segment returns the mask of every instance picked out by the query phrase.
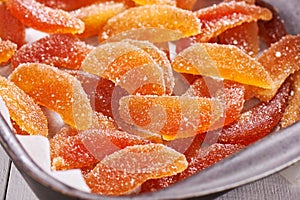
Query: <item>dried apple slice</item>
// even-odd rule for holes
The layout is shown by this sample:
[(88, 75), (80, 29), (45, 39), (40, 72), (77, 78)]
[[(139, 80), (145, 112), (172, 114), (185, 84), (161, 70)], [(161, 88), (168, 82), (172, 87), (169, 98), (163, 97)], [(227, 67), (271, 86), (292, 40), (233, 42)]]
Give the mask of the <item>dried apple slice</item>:
[(123, 12), (108, 20), (107, 24), (105, 25), (100, 33), (99, 40), (105, 40), (113, 36), (121, 33), (125, 31), (129, 31), (134, 29), (147, 28), (153, 28), (166, 29), (174, 31), (186, 37), (200, 33), (200, 22), (193, 12), (181, 9), (173, 6), (163, 5), (148, 5), (146, 6), (142, 6), (130, 8)]
[(52, 34), (54, 35), (47, 36), (36, 41), (22, 46), (16, 53), (13, 58), (11, 62), (13, 68), (17, 68), (19, 64), (24, 63), (41, 63), (53, 66), (70, 69), (80, 69), (82, 62), (86, 56), (93, 48), (93, 47), (81, 41), (73, 35), (69, 34)]
[(92, 36), (98, 35), (99, 32), (101, 28), (102, 27), (106, 24), (107, 20), (126, 9), (126, 7), (123, 3), (107, 2), (105, 3), (99, 3), (93, 4), (89, 6), (80, 8), (76, 10), (71, 12), (71, 14), (80, 19), (85, 23), (85, 29), (83, 33), (78, 35), (78, 36), (82, 38), (86, 38)]
[(1, 0), (0, 2), (0, 38), (2, 38), (2, 40), (9, 40), (18, 45), (18, 47), (22, 46), (25, 42), (25, 26), (16, 18), (11, 14), (7, 7), (5, 3), (1, 3)]
[(244, 2), (236, 2), (225, 2), (206, 8), (201, 9), (195, 12), (196, 16), (199, 18), (202, 24), (201, 28), (201, 32), (196, 37), (198, 42), (207, 42), (211, 39), (217, 36), (228, 29), (229, 29), (242, 24), (246, 22), (250, 22), (260, 20), (270, 20), (272, 17), (272, 13), (268, 9), (253, 5), (247, 4)]
[(89, 173), (85, 177), (86, 182), (94, 193), (109, 195), (117, 195), (128, 194), (133, 191), (144, 182), (153, 178), (160, 178), (166, 176), (174, 175), (184, 170), (188, 166), (185, 156), (161, 144), (149, 144), (147, 145), (135, 145), (116, 152), (106, 157)]
[(177, 96), (150, 96), (152, 95), (139, 96), (129, 95), (131, 96), (126, 96), (120, 99), (120, 106), (119, 110), (121, 118), (127, 123), (138, 127), (138, 128), (152, 132), (161, 134), (165, 140), (172, 140), (176, 138), (180, 138), (192, 136), (209, 130), (210, 126), (220, 118), (221, 113), (223, 113), (222, 107), (217, 100), (197, 97)]
[(186, 73), (195, 74), (227, 79), (235, 81), (241, 83), (269, 89), (273, 88), (273, 82), (269, 74), (259, 62), (248, 55), (244, 52), (238, 48), (232, 45), (225, 45), (205, 43), (197, 43), (179, 53), (175, 58), (172, 64), (173, 69), (178, 72), (182, 73)]
[(0, 96), (4, 101), (9, 111), (10, 117), (17, 123), (21, 130), (26, 132), (32, 135), (39, 135), (48, 136), (48, 128), (47, 119), (43, 113), (41, 109), (34, 101), (34, 100), (12, 82), (1, 76), (0, 77)]
[(42, 4), (34, 0), (7, 0), (7, 6), (11, 13), (25, 25), (38, 30), (49, 33), (71, 33), (73, 34), (78, 33), (82, 33), (84, 30), (84, 23), (80, 20), (67, 12), (59, 9), (53, 9)]
[(26, 64), (22, 64), (12, 72), (9, 79), (22, 89), (38, 103), (60, 114), (63, 120), (68, 124), (80, 130), (88, 129), (92, 124), (93, 113), (90, 102), (79, 81), (74, 77), (68, 73), (48, 65), (35, 63), (28, 63)]
[(14, 43), (8, 40), (6, 41), (1, 40), (1, 37), (0, 39), (0, 64), (3, 63), (4, 63), (8, 62), (10, 58), (14, 55), (17, 49), (17, 45)]

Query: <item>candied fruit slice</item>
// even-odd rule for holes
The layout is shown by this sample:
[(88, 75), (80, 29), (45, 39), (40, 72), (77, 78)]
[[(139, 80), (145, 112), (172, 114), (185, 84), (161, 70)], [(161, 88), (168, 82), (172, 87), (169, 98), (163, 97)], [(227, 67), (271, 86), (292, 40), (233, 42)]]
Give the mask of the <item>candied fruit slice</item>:
[(293, 36), (288, 34), (279, 41), (275, 43), (269, 48), (265, 51), (261, 55), (258, 60), (264, 67), (266, 71), (268, 71), (274, 83), (274, 87), (270, 90), (257, 89), (257, 93), (258, 93), (257, 97), (264, 101), (269, 100), (274, 96), (279, 88), (286, 79), (287, 77), (300, 69), (300, 35)]
[(60, 114), (63, 120), (68, 124), (80, 130), (89, 128), (92, 124), (92, 120), (93, 112), (89, 100), (80, 83), (77, 79), (68, 73), (48, 65), (36, 63), (29, 63), (25, 64), (22, 64), (12, 72), (9, 79), (22, 89), (38, 103)]
[(289, 100), (288, 105), (281, 119), (280, 124), (282, 128), (284, 128), (291, 125), (296, 122), (300, 119), (300, 103), (299, 105), (300, 99), (300, 71), (295, 72), (291, 77), (292, 83), (292, 95), (291, 95)]
[(1, 40), (1, 37), (0, 40), (0, 64), (3, 63), (5, 63), (9, 61), (15, 53), (17, 49), (17, 45), (14, 43), (8, 40), (7, 41)]
[(221, 114), (223, 111), (221, 106), (218, 100), (198, 97), (178, 96), (154, 96), (150, 95), (140, 96), (129, 95), (131, 96), (126, 96), (120, 99), (120, 106), (119, 110), (121, 118), (127, 123), (148, 131), (161, 134), (165, 140), (172, 140), (176, 138), (189, 137), (207, 131), (214, 122), (219, 119)]
[(43, 63), (49, 65), (63, 68), (74, 69), (79, 69), (86, 55), (94, 48), (81, 41), (73, 35), (69, 34), (52, 34), (54, 35), (47, 36), (36, 41), (22, 46), (16, 53), (13, 58), (11, 62), (13, 68), (17, 68), (19, 64), (24, 63)]
[(271, 101), (267, 102), (263, 102), (254, 107), (248, 111), (244, 112), (237, 121), (229, 125), (224, 127), (218, 134), (218, 142), (228, 144), (237, 144), (248, 145), (260, 139), (271, 132), (280, 121), (286, 108), (289, 96), (290, 90), (290, 82), (285, 82)]
[(149, 180), (143, 184), (142, 183), (141, 192), (153, 192), (167, 187), (172, 185), (177, 182), (187, 178), (218, 162), (227, 157), (235, 153), (244, 147), (240, 145), (224, 144), (217, 144), (217, 143), (207, 147), (201, 148), (196, 156), (191, 160), (189, 162), (188, 168), (182, 172), (172, 176), (160, 178), (161, 179), (153, 179)]
[(178, 72), (185, 73), (196, 74), (215, 77), (222, 78), (235, 81), (241, 83), (269, 89), (273, 87), (273, 82), (269, 74), (259, 62), (238, 48), (232, 45), (225, 45), (205, 43), (197, 43), (179, 53), (175, 58), (172, 64), (173, 69)]
[(7, 6), (13, 16), (14, 16), (18, 19), (25, 25), (32, 28), (45, 32), (50, 33), (73, 33), (71, 34), (82, 33), (84, 30), (84, 23), (80, 20), (67, 12), (59, 9), (53, 9), (42, 4), (34, 0), (7, 0)]
[(132, 0), (138, 5), (155, 5), (153, 4), (158, 5), (156, 4), (161, 5), (165, 5), (176, 6), (176, 1), (174, 0)]
[(89, 173), (85, 177), (86, 182), (94, 193), (109, 195), (117, 195), (128, 194), (133, 191), (144, 182), (149, 179), (156, 178), (160, 178), (166, 176), (174, 175), (186, 169), (188, 164), (184, 155), (177, 152), (161, 144), (149, 144), (147, 145), (135, 145), (116, 152), (106, 157)]
[(71, 13), (71, 14), (80, 19), (85, 23), (85, 29), (83, 33), (78, 35), (78, 36), (82, 38), (86, 38), (92, 36), (98, 35), (99, 32), (101, 27), (102, 27), (106, 24), (107, 20), (126, 9), (125, 5), (122, 3), (108, 2), (104, 2), (106, 3), (101, 3), (93, 4), (89, 6), (80, 8), (72, 12)]
[(189, 10), (193, 10), (195, 5), (197, 2), (197, 0), (176, 0), (176, 6), (183, 9)]
[(196, 15), (200, 20), (202, 24), (201, 28), (201, 32), (196, 37), (198, 42), (207, 42), (211, 39), (217, 36), (228, 29), (232, 28), (246, 22), (250, 22), (260, 20), (270, 20), (272, 17), (272, 13), (268, 9), (253, 5), (242, 2), (237, 2), (231, 1), (233, 2), (225, 2), (206, 8), (201, 9), (195, 12)]
[(25, 42), (25, 26), (16, 18), (11, 14), (7, 7), (5, 3), (1, 3), (1, 0), (0, 2), (0, 38), (2, 38), (2, 40), (9, 40), (18, 45), (18, 47), (22, 46)]
[(255, 4), (259, 6), (264, 7), (268, 9), (272, 12), (273, 17), (271, 20), (267, 21), (258, 21), (259, 30), (259, 34), (261, 38), (266, 44), (270, 46), (271, 44), (276, 42), (278, 41), (287, 34), (287, 32), (285, 28), (285, 25), (278, 12), (277, 9), (272, 6), (272, 5), (261, 0), (256, 0)]
[(37, 0), (38, 2), (43, 4), (52, 8), (57, 8), (69, 11), (73, 10), (78, 9), (84, 6), (88, 6), (99, 1), (100, 0), (86, 0), (82, 1), (66, 0)]
[(32, 98), (28, 96), (25, 92), (18, 87), (12, 82), (1, 76), (0, 77), (0, 95), (8, 108), (10, 116), (17, 124), (21, 130), (26, 132), (32, 135), (39, 135), (48, 136), (48, 129), (47, 118), (43, 113), (40, 107), (36, 104)]
[(167, 29), (179, 32), (186, 37), (200, 33), (200, 23), (198, 19), (193, 12), (181, 9), (174, 6), (162, 5), (148, 5), (146, 6), (141, 6), (127, 9), (127, 10), (109, 19), (107, 23), (100, 32), (100, 37), (98, 38), (104, 40), (108, 38), (128, 30), (143, 28), (152, 28)]

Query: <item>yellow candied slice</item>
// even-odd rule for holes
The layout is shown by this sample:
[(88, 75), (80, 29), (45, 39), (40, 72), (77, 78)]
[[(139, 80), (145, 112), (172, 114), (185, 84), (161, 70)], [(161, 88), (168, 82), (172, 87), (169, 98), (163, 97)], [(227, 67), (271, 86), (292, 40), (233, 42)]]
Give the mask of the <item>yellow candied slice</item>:
[(86, 182), (91, 189), (93, 193), (117, 196), (116, 195), (128, 194), (133, 191), (144, 182), (150, 179), (154, 179), (174, 175), (181, 172), (187, 168), (188, 163), (184, 155), (162, 144), (149, 144), (145, 145), (140, 145), (130, 146), (116, 152), (106, 157), (90, 172), (85, 177)]
[(93, 113), (90, 102), (79, 81), (71, 75), (59, 69), (48, 65), (35, 63), (20, 64), (11, 74), (10, 79), (13, 82), (23, 90), (38, 103), (60, 114), (63, 120), (68, 124), (80, 130), (88, 129), (92, 125)]
[(135, 126), (140, 129), (160, 134), (166, 140), (172, 140), (178, 138), (190, 137), (202, 132), (208, 131), (212, 124), (218, 120), (223, 112), (223, 108), (220, 102), (214, 99), (203, 98), (199, 97), (177, 96), (154, 96), (150, 95), (140, 96), (130, 95), (130, 96), (121, 97), (119, 110), (121, 118), (127, 123)]
[(259, 62), (235, 46), (231, 45), (225, 45), (205, 43), (197, 43), (179, 53), (175, 58), (172, 64), (173, 69), (178, 72), (192, 74), (200, 75), (209, 76), (231, 80), (241, 83), (268, 89), (271, 89), (273, 86), (273, 82), (269, 74)]
[(0, 64), (3, 63), (8, 62), (9, 60), (14, 54), (17, 49), (17, 45), (12, 42), (8, 40), (6, 41), (1, 40), (1, 37), (0, 40)]
[(122, 3), (110, 2), (104, 2), (106, 3), (101, 2), (101, 3), (92, 4), (92, 5), (80, 8), (76, 10), (71, 12), (71, 14), (80, 19), (85, 23), (85, 29), (83, 33), (78, 35), (79, 37), (86, 38), (91, 36), (98, 35), (100, 28), (104, 26), (108, 19), (125, 10), (126, 6)]
[(146, 6), (142, 6), (130, 8), (123, 12), (108, 20), (107, 24), (103, 28), (100, 33), (99, 39), (105, 40), (113, 36), (121, 33), (125, 31), (142, 28), (152, 28), (167, 29), (179, 32), (184, 36), (187, 37), (198, 34), (200, 31), (200, 21), (193, 12), (186, 10), (181, 9), (174, 6), (162, 5), (148, 5)]
[(34, 100), (12, 82), (5, 78), (0, 75), (0, 95), (8, 108), (10, 116), (18, 125), (22, 130), (32, 135), (39, 135), (48, 136), (48, 126), (47, 119), (41, 109), (34, 101)]
[(133, 0), (136, 4), (141, 5), (151, 5), (155, 4), (164, 5), (176, 6), (176, 1), (174, 0)]

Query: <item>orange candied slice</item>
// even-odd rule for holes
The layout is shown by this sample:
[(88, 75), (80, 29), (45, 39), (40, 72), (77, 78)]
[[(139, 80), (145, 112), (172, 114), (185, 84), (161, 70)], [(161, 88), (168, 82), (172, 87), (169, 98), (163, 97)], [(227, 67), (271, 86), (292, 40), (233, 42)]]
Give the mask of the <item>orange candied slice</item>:
[(176, 0), (176, 6), (183, 9), (189, 10), (193, 10), (195, 5), (197, 2), (197, 0)]
[(162, 5), (145, 5), (147, 6), (142, 6), (130, 8), (123, 12), (109, 19), (107, 23), (103, 28), (100, 33), (100, 39), (104, 40), (121, 33), (127, 31), (143, 28), (152, 28), (165, 29), (177, 32), (184, 37), (188, 37), (200, 33), (200, 21), (193, 12), (181, 9), (174, 6)]
[(9, 111), (10, 117), (15, 121), (22, 131), (24, 131), (32, 135), (39, 135), (48, 136), (48, 128), (47, 119), (41, 109), (34, 101), (34, 100), (12, 82), (1, 76), (0, 77), (0, 96), (4, 101)]
[(277, 126), (281, 119), (286, 108), (288, 102), (290, 90), (290, 83), (286, 81), (278, 91), (274, 98), (268, 102), (262, 102), (256, 106), (245, 112), (237, 120), (231, 124), (222, 128), (222, 130), (218, 133), (218, 142), (226, 144), (237, 144), (248, 145), (262, 138), (271, 132)]
[(150, 179), (174, 175), (186, 169), (188, 164), (184, 155), (177, 152), (161, 144), (149, 144), (147, 145), (135, 145), (116, 152), (106, 157), (89, 173), (85, 177), (86, 183), (91, 189), (93, 193), (109, 195), (117, 195), (128, 194), (133, 191), (144, 182)]
[(86, 58), (82, 64), (82, 69), (88, 72), (108, 79), (119, 85), (125, 89), (131, 94), (139, 93), (144, 94), (154, 94), (161, 95), (165, 93), (165, 87), (163, 73), (161, 69), (151, 56), (147, 52), (136, 46), (130, 44), (126, 42), (115, 42), (113, 43), (107, 43), (100, 45), (93, 50)]
[(98, 35), (100, 28), (104, 26), (108, 19), (125, 10), (126, 8), (124, 4), (123, 3), (107, 2), (105, 3), (101, 3), (93, 4), (89, 6), (80, 8), (72, 12), (71, 13), (71, 14), (80, 19), (85, 23), (85, 29), (83, 33), (78, 35), (79, 37), (86, 38), (92, 36)]
[(45, 32), (50, 33), (73, 33), (71, 34), (82, 33), (84, 30), (84, 23), (80, 20), (67, 12), (59, 9), (53, 9), (42, 4), (34, 0), (7, 0), (7, 6), (12, 14), (17, 18), (25, 25), (32, 28)]
[(3, 63), (4, 63), (8, 62), (15, 53), (17, 49), (17, 45), (14, 43), (8, 40), (6, 41), (1, 40), (1, 37), (0, 40), (0, 64)]
[(73, 35), (69, 34), (52, 34), (54, 35), (47, 36), (36, 41), (22, 46), (16, 53), (13, 58), (11, 62), (13, 68), (17, 68), (19, 64), (31, 62), (32, 63), (43, 63), (49, 65), (63, 68), (74, 69), (79, 69), (83, 60), (93, 47), (88, 45), (77, 38)]
[(156, 4), (161, 5), (165, 5), (176, 6), (176, 1), (174, 0), (132, 0), (138, 5), (154, 5), (152, 4), (158, 5)]
[(16, 18), (11, 14), (7, 7), (5, 3), (1, 3), (1, 0), (0, 2), (0, 38), (2, 38), (2, 40), (9, 40), (18, 45), (18, 47), (22, 46), (25, 42), (25, 26)]
[(292, 92), (293, 92), (289, 100), (288, 105), (281, 119), (280, 124), (282, 128), (284, 128), (293, 124), (299, 120), (300, 118), (300, 103), (299, 105), (300, 99), (300, 71), (296, 71), (291, 77), (292, 83)]
[(218, 100), (198, 97), (178, 96), (155, 96), (149, 95), (141, 96), (129, 95), (120, 99), (120, 107), (119, 109), (121, 118), (127, 123), (135, 126), (141, 129), (160, 134), (166, 140), (173, 140), (176, 138), (180, 138), (194, 136), (199, 133), (202, 133), (208, 130), (212, 124), (218, 120), (223, 112), (222, 108)]
[(269, 74), (259, 62), (235, 46), (231, 45), (225, 45), (205, 43), (197, 43), (179, 53), (175, 58), (172, 64), (173, 69), (178, 72), (185, 73), (195, 74), (220, 78), (231, 80), (241, 83), (269, 89), (273, 88), (273, 82)]
[(258, 97), (262, 100), (270, 100), (276, 93), (279, 88), (286, 79), (287, 77), (300, 69), (300, 35), (295, 36), (289, 35), (284, 37), (279, 41), (275, 43), (269, 48), (259, 57), (258, 61), (263, 65), (265, 69), (270, 75), (274, 83), (274, 87), (270, 90), (266, 90), (258, 89), (257, 94), (258, 92)]
[(225, 2), (206, 8), (201, 9), (195, 12), (196, 15), (200, 20), (202, 24), (201, 28), (202, 32), (197, 35), (197, 41), (202, 42), (207, 42), (211, 39), (217, 36), (228, 29), (229, 29), (242, 24), (246, 22), (250, 22), (260, 20), (270, 20), (272, 17), (272, 13), (268, 9), (253, 5), (242, 2), (236, 2)]
[(68, 73), (48, 65), (36, 63), (25, 63), (27, 64), (22, 64), (12, 72), (9, 79), (22, 89), (38, 103), (60, 114), (63, 120), (68, 124), (80, 130), (88, 129), (92, 124), (93, 113), (90, 102), (79, 81), (74, 77)]
[(74, 10), (80, 8), (84, 6), (88, 6), (100, 0), (86, 0), (82, 1), (64, 0), (57, 0), (53, 1), (45, 0), (37, 0), (38, 2), (43, 4), (52, 8), (57, 8), (69, 11)]

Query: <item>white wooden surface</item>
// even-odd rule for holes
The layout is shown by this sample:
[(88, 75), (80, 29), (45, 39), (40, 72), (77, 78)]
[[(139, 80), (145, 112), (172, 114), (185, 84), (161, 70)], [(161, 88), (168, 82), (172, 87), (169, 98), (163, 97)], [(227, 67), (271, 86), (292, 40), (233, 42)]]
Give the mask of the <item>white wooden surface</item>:
[[(271, 176), (253, 183), (237, 188), (215, 199), (216, 200), (300, 200), (300, 185), (293, 185), (286, 181), (283, 177), (277, 174)], [(23, 178), (13, 164), (11, 164), (8, 158), (0, 145), (0, 199), (7, 200), (38, 200), (37, 198), (26, 183)]]

